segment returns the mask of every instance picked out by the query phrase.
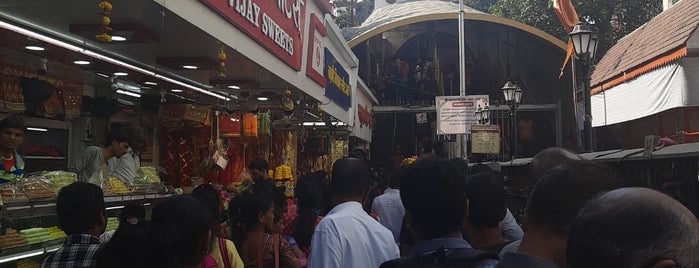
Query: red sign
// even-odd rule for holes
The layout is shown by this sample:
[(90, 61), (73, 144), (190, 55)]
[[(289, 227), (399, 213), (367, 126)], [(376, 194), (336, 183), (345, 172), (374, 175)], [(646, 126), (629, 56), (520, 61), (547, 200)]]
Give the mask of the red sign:
[(368, 105), (361, 106), (363, 105), (359, 104), (358, 103), (358, 107), (357, 111), (358, 117), (360, 124), (360, 128), (364, 126), (369, 126), (367, 127), (372, 128), (373, 124), (373, 118), (371, 113), (372, 112), (368, 110)]
[(254, 39), (269, 51), (298, 72), (301, 68), (301, 59), (303, 44), (303, 33), (306, 9), (305, 0), (278, 0), (274, 1), (266, 0), (200, 0), (249, 36)]

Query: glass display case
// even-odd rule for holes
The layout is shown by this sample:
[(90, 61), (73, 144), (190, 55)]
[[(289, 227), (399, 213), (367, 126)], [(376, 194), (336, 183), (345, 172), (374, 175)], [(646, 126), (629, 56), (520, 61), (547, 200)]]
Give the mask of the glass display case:
[(69, 164), (70, 133), (71, 125), (69, 122), (37, 118), (26, 117), (25, 119), (27, 126), (24, 143), (18, 151), (19, 154), (25, 157), (25, 172), (30, 173), (39, 171), (66, 170)]
[[(59, 249), (62, 244), (65, 235), (58, 227), (55, 205), (55, 198), (36, 201), (28, 201), (4, 203), (0, 208), (0, 268), (31, 267), (38, 267), (46, 255)], [(121, 209), (127, 204), (141, 204), (145, 206), (148, 215), (154, 204), (172, 195), (158, 192), (157, 194), (136, 194), (105, 196), (105, 201), (108, 219), (108, 230), (116, 229), (118, 225), (116, 217)]]

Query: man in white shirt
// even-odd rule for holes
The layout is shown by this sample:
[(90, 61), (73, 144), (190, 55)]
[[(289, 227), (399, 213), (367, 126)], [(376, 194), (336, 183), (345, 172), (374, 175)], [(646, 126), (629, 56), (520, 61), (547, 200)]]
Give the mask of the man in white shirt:
[(389, 188), (381, 195), (375, 198), (372, 204), (371, 212), (378, 215), (380, 223), (391, 231), (395, 241), (398, 245), (403, 218), (405, 214), (405, 209), (401, 201), (399, 188), (400, 186), (400, 180), (403, 173), (401, 172), (395, 172), (390, 177)]
[(140, 166), (140, 159), (137, 153), (130, 147), (125, 154), (120, 157), (113, 157), (108, 160), (109, 171), (110, 175), (117, 178), (123, 182), (129, 185), (133, 183), (134, 179), (137, 175), (137, 171)]
[(333, 166), (330, 184), (331, 199), (336, 206), (332, 209), (316, 227), (311, 244), (312, 250), (308, 264), (308, 268), (363, 267), (378, 267), (385, 261), (399, 257), (399, 251), (391, 232), (365, 212), (362, 207), (362, 202), (366, 197), (372, 181), (369, 167), (361, 160), (354, 158), (345, 158), (336, 161)]

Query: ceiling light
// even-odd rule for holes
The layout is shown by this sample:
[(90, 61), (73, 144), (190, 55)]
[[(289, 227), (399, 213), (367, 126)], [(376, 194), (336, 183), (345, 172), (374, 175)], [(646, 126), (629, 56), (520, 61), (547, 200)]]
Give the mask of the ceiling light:
[(77, 60), (73, 62), (74, 64), (79, 65), (89, 65), (90, 63), (89, 61), (81, 60)]
[(121, 90), (117, 90), (116, 93), (125, 95), (133, 97), (139, 98), (142, 96), (139, 94), (128, 91)]
[(99, 76), (107, 78), (111, 77), (108, 75), (103, 73), (97, 72), (96, 74)]
[(146, 85), (151, 85), (155, 86), (158, 85), (156, 82), (147, 81), (143, 83)]
[(232, 85), (227, 87), (230, 89), (240, 89), (240, 87), (238, 86)]
[(198, 67), (193, 65), (183, 65), (182, 68), (191, 70), (195, 70), (199, 68)]
[(111, 35), (111, 40), (114, 41), (124, 41), (128, 40), (126, 38), (121, 36), (113, 35), (112, 37)]
[(180, 93), (184, 91), (181, 89), (172, 89), (169, 91), (176, 93)]
[(33, 45), (29, 45), (24, 47), (26, 48), (25, 49), (33, 51), (44, 51), (45, 49), (45, 48), (38, 46)]
[(266, 97), (257, 97), (257, 100), (262, 101), (266, 101), (269, 99)]
[[(150, 76), (178, 85), (188, 88), (201, 93), (227, 101), (231, 99), (227, 97), (211, 92), (204, 87), (195, 86), (169, 77), (161, 75), (156, 73), (108, 56), (59, 40), (25, 28), (23, 28), (0, 20), (0, 28), (4, 28), (35, 39), (44, 42), (58, 46), (96, 59), (105, 61), (121, 67), (136, 71), (145, 75)], [(238, 99), (235, 95), (230, 97)]]
[(46, 132), (49, 130), (45, 128), (28, 127), (27, 127), (26, 129), (30, 131), (45, 132)]
[(125, 72), (115, 72), (114, 75), (117, 76), (126, 76), (129, 74)]

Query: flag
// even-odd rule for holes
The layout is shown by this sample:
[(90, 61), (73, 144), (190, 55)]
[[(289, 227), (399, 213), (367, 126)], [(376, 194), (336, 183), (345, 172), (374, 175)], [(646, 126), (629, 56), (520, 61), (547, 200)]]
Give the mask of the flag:
[[(570, 0), (553, 0), (553, 7), (559, 19), (564, 27), (568, 32), (572, 31), (574, 26), (579, 23), (579, 19), (577, 13)], [(574, 50), (573, 45), (571, 40), (569, 40), (567, 46), (566, 52), (566, 56), (563, 64), (560, 70), (559, 78), (562, 77), (565, 67), (570, 59)]]

